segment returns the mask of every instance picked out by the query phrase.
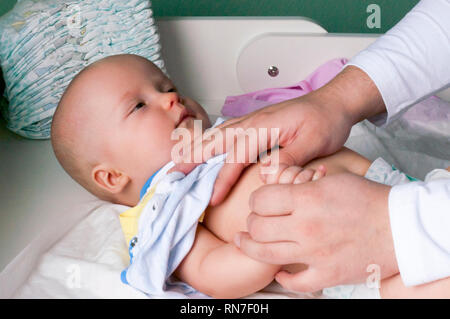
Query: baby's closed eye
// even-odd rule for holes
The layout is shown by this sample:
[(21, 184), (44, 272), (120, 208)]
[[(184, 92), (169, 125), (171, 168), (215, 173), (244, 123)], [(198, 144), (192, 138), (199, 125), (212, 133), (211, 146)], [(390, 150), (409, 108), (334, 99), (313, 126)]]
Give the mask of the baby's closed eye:
[(142, 102), (139, 102), (139, 104), (138, 102), (133, 110), (133, 112), (138, 110), (145, 106), (146, 104)]

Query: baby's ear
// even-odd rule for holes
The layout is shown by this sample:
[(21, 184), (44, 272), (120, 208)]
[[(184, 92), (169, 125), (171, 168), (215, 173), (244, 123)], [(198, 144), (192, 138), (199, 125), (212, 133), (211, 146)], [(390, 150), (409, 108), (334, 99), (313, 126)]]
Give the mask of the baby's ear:
[(130, 177), (124, 173), (109, 166), (105, 164), (99, 164), (92, 169), (91, 176), (95, 184), (110, 193), (114, 194), (118, 194), (122, 192), (125, 187), (130, 181)]

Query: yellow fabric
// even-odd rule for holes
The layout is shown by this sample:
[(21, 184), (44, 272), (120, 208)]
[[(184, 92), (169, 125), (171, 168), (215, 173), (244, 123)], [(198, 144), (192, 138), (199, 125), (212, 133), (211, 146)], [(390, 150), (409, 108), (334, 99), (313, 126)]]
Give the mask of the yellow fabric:
[(138, 224), (139, 218), (144, 208), (150, 199), (153, 197), (156, 187), (154, 186), (143, 198), (138, 205), (125, 211), (125, 212), (119, 215), (121, 225), (127, 245), (133, 237), (138, 233)]
[(199, 218), (198, 220), (201, 224), (203, 222), (205, 215), (205, 210)]
[[(155, 193), (156, 186), (152, 187), (142, 199), (137, 206), (129, 209), (119, 215), (121, 225), (125, 238), (127, 245), (131, 240), (138, 232), (138, 224), (140, 216), (144, 208)], [(203, 212), (199, 219), (199, 222), (202, 223), (206, 212)]]

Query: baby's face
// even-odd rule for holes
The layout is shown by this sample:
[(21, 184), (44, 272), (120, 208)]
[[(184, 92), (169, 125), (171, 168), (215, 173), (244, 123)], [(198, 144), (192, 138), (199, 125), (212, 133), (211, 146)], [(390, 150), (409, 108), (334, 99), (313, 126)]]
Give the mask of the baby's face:
[(91, 137), (100, 142), (99, 146), (102, 150), (102, 161), (126, 173), (131, 179), (133, 183), (142, 186), (152, 174), (171, 160), (172, 147), (180, 141), (170, 139), (173, 130), (180, 127), (189, 129), (193, 135), (194, 120), (201, 120), (203, 129), (210, 127), (210, 123), (207, 115), (200, 105), (190, 98), (180, 96), (172, 82), (154, 65), (145, 59), (136, 57), (128, 57), (124, 59), (118, 59), (94, 66), (85, 80), (84, 91), (81, 99), (90, 106), (89, 121), (93, 123), (89, 127)]

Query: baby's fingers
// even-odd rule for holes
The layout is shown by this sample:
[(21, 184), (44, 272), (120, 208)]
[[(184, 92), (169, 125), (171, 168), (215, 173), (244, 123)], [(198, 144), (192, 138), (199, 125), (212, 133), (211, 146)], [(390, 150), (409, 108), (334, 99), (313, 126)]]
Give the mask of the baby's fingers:
[(305, 169), (299, 173), (295, 178), (293, 182), (293, 184), (299, 184), (307, 182), (312, 180), (313, 177), (315, 173), (316, 172), (312, 169)]
[(263, 168), (264, 167), (260, 166), (260, 176), (262, 180), (265, 184), (274, 184), (278, 183), (278, 181), (283, 171), (289, 167), (289, 165), (280, 163), (277, 168), (275, 172), (271, 173), (263, 173)]
[(297, 176), (301, 173), (303, 169), (301, 167), (297, 166), (290, 166), (283, 171), (278, 179), (278, 183), (283, 184), (292, 184)]
[(325, 166), (324, 165), (320, 165), (315, 172), (312, 178), (313, 181), (317, 180), (325, 176), (327, 171)]
[(320, 165), (316, 170), (310, 169), (306, 169), (300, 172), (295, 178), (293, 183), (296, 184), (300, 184), (306, 182), (318, 180), (326, 175), (326, 168), (324, 165)]

